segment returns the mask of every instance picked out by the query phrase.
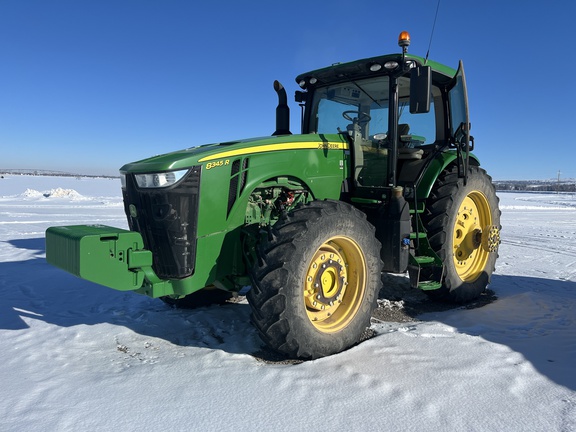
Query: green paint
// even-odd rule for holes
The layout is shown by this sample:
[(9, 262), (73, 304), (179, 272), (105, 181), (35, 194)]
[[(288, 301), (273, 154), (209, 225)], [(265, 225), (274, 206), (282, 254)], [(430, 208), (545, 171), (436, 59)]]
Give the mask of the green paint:
[[(152, 297), (168, 296), (181, 297), (210, 285), (234, 291), (249, 283), (248, 272), (259, 240), (284, 212), (306, 201), (327, 199), (346, 200), (367, 211), (385, 203), (392, 185), (385, 184), (391, 147), (385, 148), (356, 131), (328, 134), (307, 133), (256, 138), (198, 146), (126, 164), (120, 170), (129, 185), (125, 195), (126, 213), (133, 232), (105, 226), (85, 226), (51, 227), (46, 231), (47, 261), (81, 278), (119, 290), (133, 290)], [(376, 76), (368, 70), (371, 63), (402, 59), (399, 53), (339, 64), (300, 75), (297, 81), (315, 77), (317, 87), (350, 81), (352, 100), (342, 96), (338, 103), (353, 104), (353, 98), (362, 96), (356, 81)], [(423, 172), (414, 171), (420, 213), (439, 174), (457, 159), (456, 153), (448, 147), (451, 126), (446, 119), (450, 117), (444, 113), (437, 117), (440, 140), (434, 144), (435, 152), (430, 152)], [(428, 60), (438, 102), (435, 109), (445, 111), (450, 84), (457, 72), (453, 69)], [(136, 174), (165, 173), (187, 169), (189, 174), (171, 187), (140, 190), (133, 179)], [(172, 253), (184, 263), (175, 270), (160, 263), (161, 254), (169, 257)], [(362, 151), (366, 184), (355, 179), (359, 171), (354, 158)], [(416, 251), (424, 256), (433, 256), (423, 229), (418, 236), (425, 251)], [(424, 64), (424, 58), (408, 55), (407, 59), (418, 65)], [(425, 142), (423, 137), (413, 135), (411, 144), (417, 146)], [(415, 257), (413, 265), (427, 265), (426, 258)], [(163, 277), (158, 275), (174, 271), (181, 272), (178, 276)], [(148, 251), (145, 246), (147, 235), (154, 243)], [(165, 232), (171, 240), (161, 240)], [(308, 90), (309, 94), (315, 92), (312, 85)]]

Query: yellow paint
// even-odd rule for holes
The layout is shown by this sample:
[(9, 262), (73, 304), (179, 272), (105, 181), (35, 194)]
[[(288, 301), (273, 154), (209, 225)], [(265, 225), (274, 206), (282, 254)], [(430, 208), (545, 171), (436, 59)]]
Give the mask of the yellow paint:
[(229, 165), (230, 162), (229, 159), (225, 159), (227, 160), (220, 160), (213, 162), (208, 162), (206, 165), (206, 169), (209, 170), (213, 168), (225, 166)]
[(485, 235), (482, 231), (491, 229), (492, 220), (490, 206), (486, 197), (481, 191), (471, 191), (464, 199), (459, 207), (453, 234), (453, 259), (455, 268), (458, 275), (463, 282), (473, 282), (485, 271), (490, 252), (486, 249), (481, 247), (482, 239)]
[(363, 252), (358, 244), (350, 238), (342, 236), (335, 236), (323, 243), (313, 256), (310, 262), (303, 287), (304, 300), (308, 318), (316, 329), (323, 333), (337, 333), (346, 327), (354, 318), (357, 314), (366, 292), (366, 264)]
[(315, 149), (326, 150), (343, 150), (348, 149), (348, 145), (345, 143), (310, 142), (296, 142), (294, 143), (290, 143), (274, 144), (255, 146), (227, 151), (204, 157), (199, 160), (200, 163), (221, 159), (228, 158), (250, 154), (278, 151), (295, 150), (311, 150)]

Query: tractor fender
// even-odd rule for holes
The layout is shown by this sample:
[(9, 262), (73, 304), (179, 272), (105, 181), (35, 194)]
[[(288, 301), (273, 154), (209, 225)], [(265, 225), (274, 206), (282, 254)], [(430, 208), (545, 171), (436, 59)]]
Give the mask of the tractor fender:
[(245, 222), (245, 218), (250, 196), (259, 190), (273, 187), (277, 187), (289, 189), (301, 189), (306, 190), (315, 200), (315, 189), (299, 177), (283, 174), (285, 175), (276, 175), (265, 179), (261, 179), (260, 183), (251, 185), (239, 196), (237, 201), (230, 213), (229, 218), (230, 223), (235, 225), (242, 226)]
[[(427, 199), (429, 196), (433, 186), (440, 174), (450, 165), (456, 162), (457, 156), (456, 151), (449, 151), (436, 154), (425, 167), (422, 175), (417, 187), (417, 195), (418, 199)], [(470, 164), (480, 166), (480, 160), (474, 155), (470, 153)]]

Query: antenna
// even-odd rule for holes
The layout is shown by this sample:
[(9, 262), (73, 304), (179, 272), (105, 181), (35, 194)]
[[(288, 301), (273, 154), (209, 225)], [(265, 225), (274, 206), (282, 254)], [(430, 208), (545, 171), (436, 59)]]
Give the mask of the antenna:
[(440, 0), (438, 0), (437, 5), (436, 11), (430, 38), (428, 49), (425, 58), (425, 63), (427, 62), (431, 46), (433, 36), (436, 23), (440, 4)]

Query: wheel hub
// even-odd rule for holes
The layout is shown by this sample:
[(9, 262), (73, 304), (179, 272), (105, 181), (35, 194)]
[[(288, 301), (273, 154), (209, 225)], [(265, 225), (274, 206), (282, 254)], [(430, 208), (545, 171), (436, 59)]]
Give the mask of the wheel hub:
[(306, 287), (305, 292), (306, 306), (313, 321), (323, 320), (331, 316), (333, 309), (337, 309), (338, 305), (341, 303), (347, 281), (346, 268), (341, 264), (345, 261), (336, 249), (326, 247), (326, 245), (315, 254), (306, 277)]
[(320, 302), (327, 304), (331, 304), (341, 295), (344, 285), (345, 277), (343, 276), (344, 268), (340, 265), (341, 264), (330, 257), (326, 262), (322, 262), (318, 263), (320, 269), (314, 281), (315, 287), (319, 287), (317, 298)]
[(304, 290), (304, 299), (307, 316), (317, 330), (326, 333), (335, 333), (346, 327), (356, 314), (365, 292), (366, 274), (366, 265), (363, 254), (357, 243), (348, 238), (337, 236), (327, 241), (316, 251), (311, 260), (305, 277)]

